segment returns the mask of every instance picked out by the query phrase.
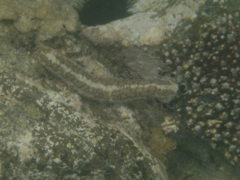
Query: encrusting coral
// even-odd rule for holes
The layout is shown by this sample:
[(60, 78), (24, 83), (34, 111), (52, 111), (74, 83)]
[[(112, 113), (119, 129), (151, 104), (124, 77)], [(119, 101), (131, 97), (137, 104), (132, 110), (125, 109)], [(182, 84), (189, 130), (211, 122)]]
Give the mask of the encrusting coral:
[[(225, 156), (229, 159), (232, 164), (239, 164), (240, 158), (240, 126), (239, 122), (240, 114), (240, 57), (239, 48), (240, 44), (239, 31), (240, 26), (239, 21), (240, 11), (236, 9), (231, 11), (219, 7), (217, 15), (209, 20), (205, 16), (205, 23), (200, 23), (196, 22), (188, 32), (186, 37), (180, 40), (176, 40), (172, 43), (167, 44), (163, 44), (161, 54), (166, 63), (174, 69), (174, 74), (182, 78), (180, 89), (182, 89), (182, 95), (176, 103), (175, 108), (180, 118), (183, 119), (193, 132), (205, 139), (207, 139), (214, 148), (218, 148), (222, 150)], [(203, 20), (204, 16), (202, 16), (199, 20)]]

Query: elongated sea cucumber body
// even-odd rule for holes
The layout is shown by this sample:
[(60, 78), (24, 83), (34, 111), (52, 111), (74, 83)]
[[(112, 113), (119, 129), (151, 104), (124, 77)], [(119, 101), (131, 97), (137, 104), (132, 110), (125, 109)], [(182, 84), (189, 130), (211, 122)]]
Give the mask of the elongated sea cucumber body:
[(169, 78), (164, 78), (156, 80), (126, 80), (118, 78), (106, 79), (94, 77), (86, 73), (81, 71), (78, 64), (72, 60), (67, 59), (59, 56), (57, 52), (53, 50), (48, 51), (44, 50), (38, 50), (35, 56), (40, 63), (49, 71), (55, 75), (62, 80), (65, 84), (79, 93), (79, 94), (89, 98), (102, 101), (117, 102), (148, 98), (155, 97), (166, 103), (170, 101), (174, 98), (176, 94), (178, 89), (177, 85), (174, 81)]

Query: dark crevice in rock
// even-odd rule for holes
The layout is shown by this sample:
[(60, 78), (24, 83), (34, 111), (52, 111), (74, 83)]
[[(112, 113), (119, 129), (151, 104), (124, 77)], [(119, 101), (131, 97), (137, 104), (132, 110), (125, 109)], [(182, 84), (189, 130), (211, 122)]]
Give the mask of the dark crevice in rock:
[(129, 14), (127, 11), (128, 3), (129, 5), (128, 0), (89, 0), (89, 1), (85, 3), (84, 7), (80, 10), (79, 11), (79, 15), (81, 22), (85, 25), (92, 26), (101, 24), (105, 24), (112, 21), (123, 18), (129, 16)]

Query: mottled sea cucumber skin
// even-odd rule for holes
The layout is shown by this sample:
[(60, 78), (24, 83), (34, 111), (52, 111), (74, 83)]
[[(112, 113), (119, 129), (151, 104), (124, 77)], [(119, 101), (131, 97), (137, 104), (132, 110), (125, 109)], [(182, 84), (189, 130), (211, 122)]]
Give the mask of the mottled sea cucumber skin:
[(117, 102), (122, 102), (135, 100), (139, 99), (154, 98), (158, 98), (161, 102), (167, 103), (171, 101), (176, 95), (178, 90), (178, 86), (174, 81), (169, 78), (165, 78), (154, 80), (126, 80), (118, 78), (104, 79), (94, 77), (82, 71), (78, 64), (71, 60), (59, 56), (56, 50), (48, 49), (39, 49), (34, 55), (35, 59), (41, 64), (49, 71), (63, 81), (70, 88), (75, 90), (79, 94), (94, 100), (102, 101)]

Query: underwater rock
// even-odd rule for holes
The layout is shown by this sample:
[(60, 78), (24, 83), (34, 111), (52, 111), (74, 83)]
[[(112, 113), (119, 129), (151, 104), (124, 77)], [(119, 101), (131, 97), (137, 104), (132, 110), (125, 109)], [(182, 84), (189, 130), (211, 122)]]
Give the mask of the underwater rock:
[[(168, 175), (173, 179), (205, 179), (209, 180), (218, 179), (239, 179), (238, 168), (232, 167), (228, 161), (219, 161), (225, 152), (230, 161), (237, 165), (238, 159), (239, 111), (239, 57), (237, 49), (239, 42), (238, 32), (239, 28), (239, 15), (238, 11), (231, 12), (217, 7), (228, 7), (224, 5), (214, 4), (213, 9), (204, 7), (196, 17), (192, 14), (194, 18), (194, 23), (187, 23), (172, 36), (165, 42), (156, 46), (139, 47), (137, 51), (124, 51), (131, 54), (127, 59), (142, 57), (141, 64), (148, 60), (148, 52), (138, 53), (143, 49), (151, 49), (157, 52), (157, 61), (165, 65), (167, 74), (171, 74), (173, 78), (179, 79), (179, 97), (169, 104), (164, 104), (156, 99), (148, 99), (143, 101), (122, 103), (105, 103), (79, 95), (70, 87), (60, 80), (56, 74), (50, 72), (48, 68), (40, 66), (41, 56), (36, 62), (36, 57), (43, 44), (48, 50), (58, 52), (61, 60), (76, 60), (80, 71), (84, 70), (93, 75), (109, 77), (122, 77), (116, 69), (121, 69), (123, 73), (128, 71), (121, 58), (113, 61), (102, 52), (107, 52), (115, 57), (128, 48), (121, 46), (112, 51), (113, 47), (118, 41), (109, 42), (110, 46), (95, 46), (79, 33), (54, 33), (50, 36), (42, 31), (44, 38), (57, 36), (49, 41), (41, 42), (31, 35), (31, 26), (18, 30), (18, 36), (1, 32), (18, 28), (18, 22), (25, 22), (26, 17), (21, 21), (14, 19), (14, 9), (3, 15), (0, 24), (6, 27), (0, 31), (0, 156), (0, 179), (62, 179), (66, 180), (87, 179), (155, 179), (166, 180)], [(197, 5), (199, 1), (178, 1), (172, 1), (175, 7), (184, 2), (192, 2)], [(142, 71), (137, 71), (140, 78), (144, 78), (144, 72), (155, 63)], [(28, 42), (35, 41), (39, 42), (33, 47)], [(71, 80), (71, 77), (60, 74), (60, 78), (66, 76), (66, 80)], [(148, 13), (148, 11), (140, 8), (139, 13)], [(200, 137), (206, 139), (208, 143), (203, 144)], [(134, 78), (127, 73), (124, 77), (129, 78)], [(193, 131), (186, 135), (186, 129)], [(11, 1), (4, 1), (2, 5)], [(152, 77), (150, 72), (148, 80)], [(141, 42), (136, 39), (137, 44)], [(150, 4), (156, 2), (152, 0)], [(158, 77), (154, 72), (154, 77)], [(22, 1), (13, 1), (17, 3)]]
[(0, 3), (0, 22), (11, 21), (13, 26), (21, 33), (36, 32), (37, 36), (37, 39), (41, 41), (49, 39), (61, 33), (66, 31), (73, 32), (77, 30), (78, 22), (78, 15), (72, 5), (73, 1), (67, 2), (63, 0), (49, 1), (41, 0), (35, 1), (15, 0), (17, 1), (6, 0), (2, 0)]
[[(158, 44), (164, 40), (170, 34), (176, 29), (178, 25), (187, 20), (191, 21), (195, 19), (200, 8), (205, 2), (205, 0), (196, 1), (192, 0), (185, 0), (175, 4), (171, 4), (164, 9), (159, 12), (155, 9), (155, 3), (149, 4), (150, 8), (145, 12), (139, 12), (135, 13), (128, 17), (123, 19), (113, 21), (104, 25), (90, 26), (84, 28), (82, 33), (92, 41), (97, 44), (112, 44), (116, 43), (120, 44), (124, 46), (131, 46), (138, 45), (136, 46), (147, 45), (154, 45)], [(160, 6), (161, 3), (157, 4)], [(143, 3), (141, 6), (145, 5)]]
[[(51, 76), (45, 71), (42, 72), (38, 62), (34, 61), (34, 57), (23, 49), (15, 49), (5, 36), (5, 38), (1, 38), (0, 51), (5, 53), (0, 55), (0, 146), (0, 179), (12, 179), (17, 178), (21, 180), (40, 179), (62, 179), (66, 180), (73, 179), (97, 179), (101, 180), (110, 179), (147, 179), (168, 180), (168, 176), (164, 165), (162, 161), (152, 155), (139, 141), (141, 134), (141, 130), (130, 110), (126, 108), (117, 108), (119, 116), (115, 116), (114, 120), (104, 117), (104, 112), (108, 109), (102, 104), (96, 108), (91, 108), (89, 101), (83, 99), (69, 89), (66, 89), (55, 77), (51, 81)], [(43, 81), (41, 75), (49, 77)], [(114, 109), (111, 105), (112, 110), (111, 114), (114, 115)], [(100, 113), (97, 112), (99, 108)]]
[(143, 148), (134, 140), (116, 127), (115, 128), (105, 123), (99, 118), (92, 115), (82, 110), (87, 108), (76, 96), (63, 94), (53, 90), (47, 89), (38, 84), (30, 78), (19, 75), (9, 75), (5, 72), (0, 74), (0, 95), (1, 99), (0, 106), (0, 131), (1, 135), (0, 142), (0, 179), (12, 179), (16, 178), (25, 180), (32, 179), (82, 179), (138, 179), (150, 179), (168, 180), (164, 165), (162, 163)]

